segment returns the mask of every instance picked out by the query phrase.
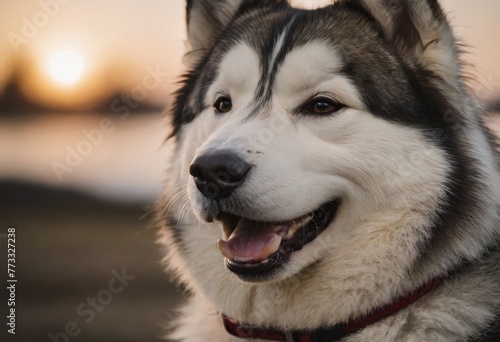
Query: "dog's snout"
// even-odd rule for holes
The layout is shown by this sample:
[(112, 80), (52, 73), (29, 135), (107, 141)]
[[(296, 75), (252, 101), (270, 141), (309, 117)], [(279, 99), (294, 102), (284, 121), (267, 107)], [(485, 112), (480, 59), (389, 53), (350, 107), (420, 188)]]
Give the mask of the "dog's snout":
[(251, 167), (245, 160), (234, 152), (229, 150), (209, 150), (200, 154), (195, 158), (190, 167), (190, 173), (194, 178), (196, 186), (201, 193), (208, 198), (217, 199), (226, 198), (243, 183)]

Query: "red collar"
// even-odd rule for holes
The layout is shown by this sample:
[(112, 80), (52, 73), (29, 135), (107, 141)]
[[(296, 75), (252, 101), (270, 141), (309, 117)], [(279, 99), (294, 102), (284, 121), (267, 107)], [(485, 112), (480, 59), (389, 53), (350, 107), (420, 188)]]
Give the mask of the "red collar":
[(242, 324), (239, 322), (231, 319), (223, 314), (221, 315), (223, 324), (227, 332), (231, 335), (242, 338), (267, 340), (272, 341), (299, 342), (321, 342), (325, 341), (332, 342), (337, 341), (362, 329), (389, 316), (410, 305), (444, 283), (443, 277), (437, 277), (426, 283), (408, 295), (400, 297), (391, 303), (379, 308), (364, 316), (352, 321), (327, 328), (323, 328), (312, 331), (295, 331), (285, 332), (278, 329), (261, 329), (257, 327)]

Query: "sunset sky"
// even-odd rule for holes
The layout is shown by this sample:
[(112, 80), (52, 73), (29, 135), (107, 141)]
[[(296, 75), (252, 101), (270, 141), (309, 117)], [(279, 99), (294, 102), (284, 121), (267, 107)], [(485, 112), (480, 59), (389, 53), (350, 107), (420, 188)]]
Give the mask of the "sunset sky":
[[(184, 31), (183, 2), (168, 0), (148, 0), (144, 1), (130, 0), (21, 0), (0, 0), (0, 13), (3, 13), (0, 22), (0, 32), (4, 38), (0, 42), (0, 84), (4, 83), (12, 71), (12, 63), (19, 59), (23, 60), (23, 85), (26, 91), (34, 100), (48, 103), (61, 101), (57, 95), (62, 95), (63, 100), (81, 101), (75, 95), (92, 98), (102, 96), (115, 89), (127, 91), (141, 85), (148, 72), (148, 67), (154, 69), (158, 68), (169, 75), (157, 88), (148, 91), (148, 97), (156, 101), (163, 101), (170, 88), (169, 84), (180, 71), (180, 62), (183, 50)], [(77, 82), (58, 82), (50, 67), (55, 55), (68, 52), (79, 56), (82, 70), (81, 77)], [(46, 8), (40, 4), (52, 4)]]
[[(23, 91), (34, 101), (45, 104), (67, 105), (72, 102), (95, 100), (117, 91), (129, 92), (141, 85), (151, 68), (160, 70), (165, 80), (143, 95), (148, 99), (159, 103), (165, 101), (166, 94), (172, 89), (171, 85), (182, 70), (181, 61), (184, 48), (184, 0), (25, 0), (0, 0), (0, 12), (2, 16), (0, 23), (0, 32), (4, 38), (0, 42), (0, 90), (13, 71), (13, 63), (21, 61), (21, 75)], [(500, 54), (500, 24), (497, 18), (500, 13), (500, 0), (444, 0), (444, 4), (460, 37), (472, 47), (466, 59), (479, 66), (475, 73), (487, 90), (481, 93), (489, 97), (500, 96), (500, 64), (497, 59)], [(298, 1), (312, 7), (325, 2), (320, 0)]]

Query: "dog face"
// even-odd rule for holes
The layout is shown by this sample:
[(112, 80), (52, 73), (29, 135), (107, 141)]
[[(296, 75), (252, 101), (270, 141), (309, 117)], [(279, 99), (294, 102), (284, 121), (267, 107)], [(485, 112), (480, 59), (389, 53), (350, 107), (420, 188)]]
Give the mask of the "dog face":
[[(228, 270), (245, 282), (277, 282), (311, 269), (321, 272), (321, 265), (366, 262), (394, 263), (396, 279), (412, 267), (433, 234), (432, 225), (443, 220), (442, 213), (451, 202), (455, 205), (461, 188), (452, 184), (458, 172), (454, 165), (463, 156), (454, 148), (456, 129), (449, 121), (460, 121), (449, 101), (465, 102), (460, 96), (463, 86), (459, 78), (459, 62), (451, 32), (437, 1), (343, 1), (312, 11), (293, 9), (283, 1), (220, 1), (216, 6), (202, 0), (189, 2), (188, 11), (188, 33), (192, 50), (187, 60), (191, 70), (177, 96), (174, 121), (176, 145), (169, 190), (187, 187), (189, 206), (179, 206), (176, 220), (186, 225), (192, 224), (192, 212), (201, 221), (217, 227), (208, 235), (187, 234), (182, 239), (193, 250), (204, 244), (213, 246), (218, 238), (218, 254)], [(209, 235), (214, 241), (204, 241)]]

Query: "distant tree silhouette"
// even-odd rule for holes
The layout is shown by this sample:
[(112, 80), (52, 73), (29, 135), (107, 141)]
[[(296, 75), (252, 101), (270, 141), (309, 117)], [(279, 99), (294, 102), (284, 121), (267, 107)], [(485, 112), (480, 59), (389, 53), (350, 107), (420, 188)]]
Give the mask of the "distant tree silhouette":
[[(57, 107), (44, 106), (32, 101), (25, 96), (21, 88), (21, 82), (23, 70), (27, 70), (26, 67), (27, 63), (23, 58), (19, 58), (14, 65), (12, 73), (2, 93), (0, 93), (0, 117), (17, 117), (21, 115), (27, 115), (37, 113), (60, 113), (79, 112), (83, 111), (88, 112), (107, 113), (120, 115), (121, 113), (114, 113), (112, 104), (127, 94), (119, 92), (113, 93), (90, 107), (80, 108), (65, 109)], [(163, 107), (146, 102), (141, 102), (127, 108), (130, 114), (155, 113), (160, 113)]]
[(34, 112), (43, 112), (49, 110), (31, 101), (22, 93), (20, 85), (22, 70), (24, 63), (23, 59), (19, 59), (13, 66), (13, 71), (0, 97), (0, 117), (3, 117), (13, 115), (17, 116), (20, 114)]

